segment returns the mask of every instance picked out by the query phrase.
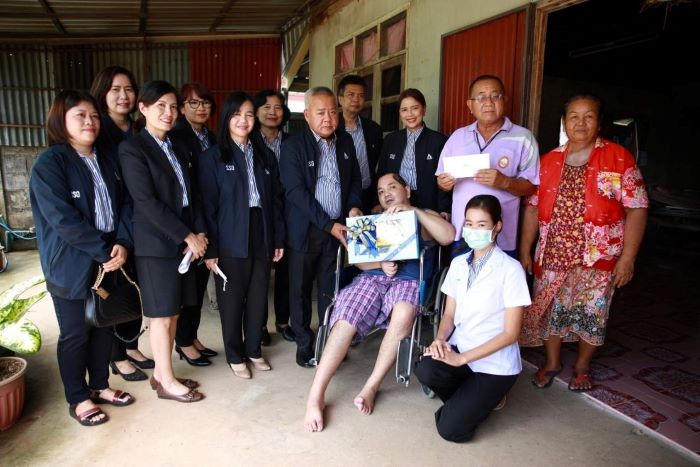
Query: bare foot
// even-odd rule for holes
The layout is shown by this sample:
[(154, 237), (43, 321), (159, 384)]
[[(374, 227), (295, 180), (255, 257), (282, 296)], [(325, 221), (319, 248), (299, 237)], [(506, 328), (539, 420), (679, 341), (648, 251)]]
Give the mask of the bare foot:
[(161, 384), (166, 391), (171, 394), (176, 395), (184, 395), (190, 392), (192, 390), (182, 384), (175, 378), (172, 383), (168, 384), (167, 385), (161, 382)]
[(147, 359), (139, 349), (127, 349), (126, 354), (130, 357), (140, 362), (143, 362), (147, 360)]
[(377, 390), (373, 388), (364, 387), (360, 393), (353, 401), (354, 404), (360, 412), (366, 415), (370, 415), (372, 413)]
[(307, 431), (312, 432), (318, 432), (322, 431), (324, 427), (323, 412), (325, 407), (323, 403), (316, 403), (310, 400), (307, 404), (306, 414), (304, 420), (304, 425)]

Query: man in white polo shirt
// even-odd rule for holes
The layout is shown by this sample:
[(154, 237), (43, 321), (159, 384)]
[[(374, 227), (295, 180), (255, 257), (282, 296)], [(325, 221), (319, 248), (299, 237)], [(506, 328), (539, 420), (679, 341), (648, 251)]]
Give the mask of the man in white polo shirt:
[[(515, 259), (520, 197), (533, 194), (539, 182), (539, 152), (537, 142), (530, 131), (511, 122), (504, 114), (506, 96), (502, 81), (497, 76), (483, 75), (476, 78), (470, 85), (467, 106), (476, 119), (474, 123), (456, 130), (449, 138), (442, 151), (436, 172), (439, 187), (444, 191), (453, 191), (452, 215), (451, 220), (457, 231), (454, 247), (458, 248), (464, 245), (459, 237), (464, 219), (464, 207), (471, 198), (479, 194), (490, 194), (498, 198), (503, 210), (503, 230), (498, 239), (498, 246)], [(474, 177), (456, 179), (444, 170), (445, 160), (453, 156), (489, 154), (489, 168), (479, 170)]]

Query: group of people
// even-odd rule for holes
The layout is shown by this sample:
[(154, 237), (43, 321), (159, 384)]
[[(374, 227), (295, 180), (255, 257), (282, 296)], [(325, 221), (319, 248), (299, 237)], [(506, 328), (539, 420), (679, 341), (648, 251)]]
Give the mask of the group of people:
[[(197, 338), (203, 299), (211, 271), (214, 275), (226, 360), (235, 376), (250, 380), (253, 371), (272, 370), (260, 347), (270, 339), (267, 327), (267, 298), (271, 269), (275, 267), (275, 329), (284, 339), (296, 342), (296, 364), (305, 368), (318, 367), (308, 396), (304, 425), (310, 432), (324, 429), (325, 392), (352, 343), (362, 340), (374, 328), (387, 328), (373, 371), (353, 402), (361, 413), (371, 414), (382, 381), (395, 360), (397, 344), (408, 335), (419, 312), (418, 260), (364, 263), (351, 283), (332, 298), (337, 248), (347, 246), (345, 218), (367, 214), (415, 211), (421, 245), (431, 243), (451, 250), (453, 259), (441, 291), (447, 297), (436, 339), (426, 348), (414, 374), (445, 403), (435, 415), (439, 434), (450, 441), (466, 442), (492, 410), (502, 407), (521, 369), (519, 345), (546, 345), (547, 363), (532, 376), (535, 387), (547, 388), (561, 369), (560, 343), (579, 340), (579, 352), (570, 390), (591, 388), (590, 359), (603, 340), (612, 292), (631, 280), (646, 221), (647, 198), (639, 169), (626, 149), (599, 137), (602, 103), (593, 95), (579, 93), (566, 102), (562, 117), (569, 143), (540, 158), (537, 143), (531, 132), (505, 117), (506, 90), (498, 76), (482, 75), (471, 81), (467, 105), (476, 122), (447, 136), (425, 126), (426, 101), (419, 89), (404, 89), (398, 100), (403, 129), (384, 136), (380, 125), (363, 116), (367, 87), (361, 76), (345, 76), (336, 90), (316, 86), (305, 93), (305, 129), (291, 136), (282, 130), (290, 115), (282, 93), (267, 89), (253, 97), (236, 90), (223, 101), (216, 137), (205, 125), (215, 110), (214, 96), (202, 83), (188, 83), (179, 91), (165, 81), (149, 81), (139, 90), (131, 72), (115, 65), (98, 73), (90, 93), (68, 90), (58, 93), (46, 121), (50, 145), (33, 166), (30, 189), (42, 266), (59, 323), (58, 361), (71, 416), (84, 426), (99, 425), (109, 419), (97, 404), (128, 405), (135, 401), (129, 393), (108, 387), (108, 367), (128, 381), (148, 378), (142, 369), (153, 368), (150, 384), (160, 398), (192, 403), (204, 398), (197, 381), (175, 377), (172, 364), (172, 348), (191, 365), (206, 366), (216, 354)], [(141, 290), (144, 316), (150, 318), (151, 361), (137, 349), (140, 320), (117, 326), (115, 333), (84, 324), (84, 306), (98, 265), (108, 273), (125, 267), (136, 277)], [(319, 322), (333, 299), (328, 338), (320, 363), (315, 361), (311, 293), (316, 281)], [(457, 178), (445, 169), (448, 157), (488, 154), (489, 166), (466, 178)], [(178, 267), (187, 252), (194, 260), (183, 275)], [(525, 274), (535, 272), (532, 300)]]

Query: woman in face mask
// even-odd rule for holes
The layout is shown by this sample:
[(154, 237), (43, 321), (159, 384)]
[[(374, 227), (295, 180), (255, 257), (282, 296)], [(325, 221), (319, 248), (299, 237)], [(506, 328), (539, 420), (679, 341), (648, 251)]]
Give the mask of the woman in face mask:
[(520, 332), (523, 308), (531, 303), (523, 268), (519, 262), (505, 254), (496, 244), (496, 237), (502, 228), (501, 207), (498, 199), (491, 195), (477, 195), (466, 204), (463, 237), (472, 251), (453, 260), (441, 290), (446, 296), (445, 310), (435, 340), (427, 349), (415, 372), (422, 384), (430, 388), (445, 403), (436, 413), (436, 423), (439, 434), (448, 441), (465, 442), (472, 438), (477, 427), (492, 411), (504, 407), (506, 394), (514, 384), (522, 368), (517, 340)]

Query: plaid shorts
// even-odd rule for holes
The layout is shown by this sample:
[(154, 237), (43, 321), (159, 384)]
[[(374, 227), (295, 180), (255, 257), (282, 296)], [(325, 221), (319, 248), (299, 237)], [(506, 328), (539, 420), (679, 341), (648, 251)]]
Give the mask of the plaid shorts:
[(378, 328), (386, 329), (391, 312), (395, 305), (399, 302), (406, 302), (414, 306), (414, 311), (418, 314), (419, 308), (418, 280), (393, 279), (385, 275), (363, 274), (356, 277), (351, 284), (340, 291), (337, 298), (330, 319), (329, 326), (330, 330), (338, 320), (346, 321), (355, 327), (358, 337), (363, 340), (373, 328)]

